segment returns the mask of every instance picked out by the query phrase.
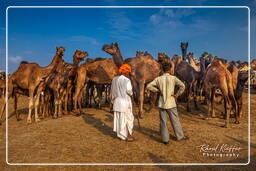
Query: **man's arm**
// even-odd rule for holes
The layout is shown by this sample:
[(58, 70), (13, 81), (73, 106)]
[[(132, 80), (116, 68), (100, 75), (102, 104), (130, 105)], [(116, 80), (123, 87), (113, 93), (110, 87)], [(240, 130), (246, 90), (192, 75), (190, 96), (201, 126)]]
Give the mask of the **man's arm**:
[(134, 95), (133, 94), (132, 88), (131, 81), (128, 81), (127, 86), (127, 88), (126, 93), (130, 96)]
[(181, 95), (184, 91), (185, 90), (185, 86), (183, 82), (176, 77), (175, 78), (175, 86), (176, 84), (179, 88), (176, 94), (174, 95), (177, 97)]
[(157, 79), (154, 79), (153, 81), (149, 83), (146, 87), (146, 91), (147, 90), (154, 92), (159, 92), (159, 90), (157, 86)]
[(111, 83), (110, 95), (111, 97), (111, 102), (113, 105), (115, 97), (114, 96), (114, 86), (115, 88), (114, 83), (114, 78)]

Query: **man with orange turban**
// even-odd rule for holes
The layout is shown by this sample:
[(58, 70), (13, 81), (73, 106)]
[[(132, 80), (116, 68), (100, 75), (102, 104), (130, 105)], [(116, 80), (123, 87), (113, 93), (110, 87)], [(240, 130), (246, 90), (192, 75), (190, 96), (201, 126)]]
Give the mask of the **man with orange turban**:
[(129, 79), (131, 71), (131, 67), (127, 64), (123, 64), (117, 71), (121, 74), (120, 75), (114, 78), (113, 78), (111, 86), (111, 102), (113, 103), (114, 119), (114, 126), (113, 131), (117, 133), (117, 138), (118, 136), (121, 140), (134, 141), (134, 136), (133, 138), (132, 133), (134, 118), (132, 111), (132, 104), (131, 97), (133, 93), (130, 79)]

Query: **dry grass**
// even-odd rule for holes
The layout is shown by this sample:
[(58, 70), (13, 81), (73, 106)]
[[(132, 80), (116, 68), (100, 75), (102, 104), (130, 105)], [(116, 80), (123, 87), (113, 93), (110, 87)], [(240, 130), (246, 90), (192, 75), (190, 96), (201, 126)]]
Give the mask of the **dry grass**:
[[(192, 108), (192, 112), (186, 113), (184, 104), (179, 105), (179, 112), (184, 131), (191, 139), (188, 141), (177, 142), (172, 138), (168, 147), (160, 143), (161, 138), (159, 134), (159, 119), (157, 107), (147, 114), (141, 122), (141, 130), (137, 125), (137, 120), (135, 120), (135, 125), (134, 134), (139, 141), (134, 142), (125, 142), (118, 140), (112, 130), (113, 115), (108, 112), (108, 108), (104, 106), (103, 110), (91, 109), (83, 109), (84, 114), (79, 117), (68, 115), (55, 120), (50, 118), (44, 119), (40, 123), (26, 124), (26, 117), (28, 101), (26, 97), (22, 97), (18, 104), (23, 120), (18, 123), (13, 116), (9, 120), (9, 144), (9, 155), (8, 162), (13, 163), (111, 163), (195, 163), (204, 163), (229, 162), (236, 163), (240, 162), (247, 163), (248, 145), (248, 126), (247, 122), (248, 116), (247, 103), (247, 94), (244, 93), (244, 114), (239, 125), (233, 124), (235, 118), (231, 118), (230, 128), (221, 128), (225, 120), (218, 118), (213, 118), (209, 120), (202, 120), (199, 114), (204, 114), (206, 111), (206, 106), (200, 104), (200, 110), (197, 111)], [(93, 166), (33, 166), (8, 166), (5, 162), (5, 142), (1, 137), (0, 142), (0, 170), (12, 170), (47, 169), (65, 169), (69, 170), (86, 168), (90, 170), (101, 169), (137, 169), (141, 168), (154, 170), (175, 168), (182, 171), (186, 166), (105, 166), (98, 167)], [(238, 146), (242, 148), (238, 158), (232, 157), (224, 157), (222, 158), (201, 156), (198, 146), (204, 144), (214, 145), (223, 143)], [(251, 128), (253, 136), (255, 131), (256, 93), (252, 91), (251, 98), (251, 119), (252, 123)], [(251, 162), (249, 169), (255, 168), (255, 158), (256, 137), (252, 136), (251, 141)], [(210, 169), (210, 166), (192, 166), (192, 170)], [(1, 127), (1, 134), (5, 133), (5, 123)], [(217, 114), (223, 110), (223, 106), (219, 105)], [(173, 138), (173, 132), (169, 124), (170, 133)], [(221, 167), (216, 166), (213, 168), (229, 168), (229, 166)], [(13, 112), (13, 108), (9, 108), (9, 113)], [(246, 168), (243, 166), (238, 166), (237, 169)], [(12, 107), (12, 100), (9, 105)]]

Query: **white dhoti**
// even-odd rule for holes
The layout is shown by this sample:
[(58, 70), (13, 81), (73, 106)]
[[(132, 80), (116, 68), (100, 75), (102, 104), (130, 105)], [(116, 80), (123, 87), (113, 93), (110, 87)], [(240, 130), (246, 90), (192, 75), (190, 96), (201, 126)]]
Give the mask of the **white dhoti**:
[(117, 136), (123, 140), (125, 140), (129, 134), (131, 135), (132, 133), (134, 118), (132, 111), (132, 104), (131, 99), (132, 91), (132, 87), (131, 83), (129, 79), (122, 75), (121, 76), (115, 77), (112, 81), (111, 90), (113, 107), (114, 115), (114, 120), (113, 131), (117, 133)]
[(130, 136), (132, 133), (134, 118), (132, 112), (127, 113), (121, 112), (114, 112), (114, 122), (113, 131), (117, 133), (117, 136), (123, 140), (125, 140), (127, 137), (129, 132)]

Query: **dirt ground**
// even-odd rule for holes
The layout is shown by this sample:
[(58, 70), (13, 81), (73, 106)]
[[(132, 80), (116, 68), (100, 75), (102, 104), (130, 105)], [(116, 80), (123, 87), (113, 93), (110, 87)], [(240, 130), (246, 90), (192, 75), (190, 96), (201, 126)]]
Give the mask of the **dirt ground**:
[[(71, 115), (66, 115), (58, 119), (47, 118), (38, 123), (33, 123), (29, 125), (26, 123), (28, 100), (26, 97), (21, 97), (18, 106), (23, 121), (16, 122), (15, 116), (10, 116), (8, 128), (8, 163), (15, 163), (132, 163), (236, 163), (248, 163), (248, 95), (246, 90), (243, 95), (244, 101), (244, 114), (239, 125), (234, 124), (234, 118), (230, 118), (230, 128), (221, 128), (225, 121), (220, 116), (207, 120), (203, 120), (200, 114), (205, 114), (207, 110), (206, 105), (200, 105), (199, 111), (192, 108), (192, 112), (188, 113), (185, 109), (185, 104), (180, 103), (178, 107), (180, 118), (185, 134), (190, 137), (190, 141), (175, 141), (173, 131), (169, 122), (169, 129), (171, 137), (170, 145), (165, 145), (160, 143), (161, 139), (159, 132), (159, 118), (158, 109), (155, 108), (145, 115), (144, 119), (140, 120), (142, 126), (139, 129), (137, 120), (135, 120), (134, 136), (138, 139), (136, 142), (128, 142), (120, 141), (112, 130), (113, 126), (113, 116), (109, 111), (109, 107), (104, 107), (100, 110), (92, 108), (87, 108), (83, 109), (84, 114), (78, 117)], [(140, 170), (144, 169), (149, 170), (164, 170), (175, 169), (182, 170), (186, 169), (197, 170), (223, 170), (227, 169), (240, 170), (252, 170), (256, 168), (256, 138), (255, 134), (256, 106), (256, 91), (251, 91), (251, 143), (250, 164), (246, 166), (144, 166), (14, 166), (6, 164), (5, 123), (1, 126), (0, 153), (0, 170), (85, 170)], [(204, 156), (200, 150), (202, 145), (209, 145), (209, 147), (216, 147), (219, 143), (219, 147), (215, 153), (220, 153), (220, 146), (239, 147), (240, 149), (234, 152), (239, 157), (216, 157)], [(223, 111), (223, 106), (218, 104), (217, 116)], [(12, 115), (13, 111), (12, 105), (14, 101), (10, 101), (10, 105), (9, 113)]]

